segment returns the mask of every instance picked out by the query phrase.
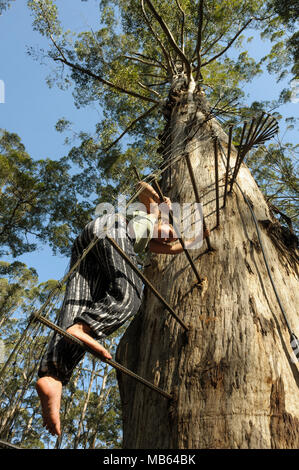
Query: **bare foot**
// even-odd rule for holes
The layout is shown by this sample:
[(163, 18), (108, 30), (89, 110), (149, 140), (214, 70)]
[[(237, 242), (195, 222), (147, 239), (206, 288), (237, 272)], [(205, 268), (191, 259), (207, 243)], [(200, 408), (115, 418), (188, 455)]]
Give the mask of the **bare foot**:
[(90, 335), (90, 331), (91, 331), (88, 325), (84, 323), (76, 323), (66, 330), (67, 332), (68, 333), (74, 336), (79, 339), (102, 356), (103, 358), (112, 359), (112, 357), (109, 352)]
[(208, 238), (210, 235), (210, 230), (208, 229), (206, 229), (203, 234), (203, 239)]
[(62, 389), (62, 383), (57, 379), (51, 376), (44, 376), (39, 379), (36, 384), (36, 389), (38, 393), (41, 403), (42, 408), (43, 424), (48, 430), (52, 435), (61, 435), (60, 426), (60, 416), (59, 418)]

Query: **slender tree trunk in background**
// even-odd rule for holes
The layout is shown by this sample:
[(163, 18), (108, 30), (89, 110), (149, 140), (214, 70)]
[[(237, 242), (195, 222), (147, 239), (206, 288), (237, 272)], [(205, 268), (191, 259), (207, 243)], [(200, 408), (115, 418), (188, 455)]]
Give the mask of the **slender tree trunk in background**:
[(26, 424), (26, 426), (22, 434), (21, 440), (19, 441), (24, 442), (26, 438), (29, 434), (32, 427), (33, 420), (35, 416), (35, 413), (33, 413)]
[[(107, 388), (107, 382), (109, 374), (108, 369), (108, 365), (106, 365), (103, 370), (104, 372), (103, 377), (98, 395), (98, 409), (102, 408), (104, 411), (105, 401), (106, 401), (108, 397)], [(98, 430), (96, 429), (92, 437), (90, 448), (93, 449), (95, 448), (98, 435)]]
[[(203, 290), (195, 286), (195, 276), (183, 252), (177, 256), (163, 255), (151, 255), (152, 263), (145, 273), (189, 327), (187, 335), (151, 292), (146, 289), (142, 309), (129, 326), (118, 347), (117, 360), (140, 375), (173, 395), (175, 400), (171, 402), (124, 375), (118, 374), (123, 414), (123, 448), (168, 449), (222, 448), (299, 448), (299, 380), (298, 365), (293, 363), (288, 331), (269, 279), (250, 211), (236, 185), (227, 199), (226, 207), (220, 211), (220, 226), (216, 228), (215, 174), (213, 137), (216, 133), (226, 151), (228, 138), (214, 119), (206, 121), (204, 99), (198, 92), (187, 98), (187, 93), (178, 94), (179, 101), (174, 103), (172, 90), (168, 120), (165, 133), (166, 145), (171, 144), (169, 159), (188, 151), (192, 163), (207, 225), (211, 232), (210, 241), (215, 251), (207, 253), (205, 240), (199, 250), (189, 250), (200, 272), (208, 280)], [(298, 274), (295, 258), (278, 237), (268, 235), (265, 222), (259, 224), (272, 275), (292, 328), (298, 332)], [(176, 203), (195, 202), (185, 158), (174, 163), (171, 169), (163, 174), (162, 191)], [(242, 164), (238, 178), (240, 186), (250, 200), (257, 220), (276, 224), (264, 198), (246, 165)], [(219, 152), (220, 195), (223, 196), (224, 186), (225, 162)], [(236, 154), (233, 148), (231, 162), (233, 168)], [(193, 139), (181, 145), (187, 135)]]
[(33, 374), (31, 370), (27, 378), (26, 375), (23, 375), (23, 379), (22, 388), (18, 389), (14, 396), (15, 400), (12, 404), (12, 401), (10, 404), (1, 415), (0, 431), (0, 435), (3, 439), (9, 434), (11, 425), (19, 412), (20, 408), (22, 405), (22, 401), (26, 393), (27, 389)]

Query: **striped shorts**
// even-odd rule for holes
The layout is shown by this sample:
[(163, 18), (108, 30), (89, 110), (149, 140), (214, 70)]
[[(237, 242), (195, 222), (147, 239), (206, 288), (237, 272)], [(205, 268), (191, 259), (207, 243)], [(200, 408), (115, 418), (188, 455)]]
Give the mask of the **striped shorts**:
[[(133, 248), (134, 241), (127, 233), (126, 220), (118, 216), (115, 223), (114, 215), (106, 215), (87, 224), (73, 244), (70, 265), (70, 269), (81, 256), (85, 248), (96, 238), (97, 242), (80, 263), (74, 272), (68, 278), (64, 300), (59, 314), (58, 325), (65, 330), (77, 322), (84, 322), (90, 327), (92, 336), (100, 342), (116, 330), (138, 311), (141, 304), (142, 294), (142, 282), (140, 278), (117, 252), (105, 237), (104, 225), (111, 228), (107, 232), (137, 266), (136, 258)], [(78, 345), (73, 344), (63, 338), (56, 332), (51, 339), (46, 353), (42, 358), (37, 376), (52, 375), (59, 379), (65, 386), (69, 381), (73, 370), (84, 355), (84, 350)]]

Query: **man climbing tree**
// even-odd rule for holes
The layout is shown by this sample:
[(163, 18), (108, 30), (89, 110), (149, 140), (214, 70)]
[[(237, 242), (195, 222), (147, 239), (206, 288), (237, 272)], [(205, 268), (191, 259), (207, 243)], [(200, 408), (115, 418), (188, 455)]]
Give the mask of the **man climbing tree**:
[[(35, 28), (48, 36), (51, 43), (50, 57), (67, 69), (75, 83), (77, 103), (87, 102), (99, 97), (107, 112), (107, 118), (97, 130), (104, 140), (89, 162), (90, 166), (99, 160), (104, 175), (109, 170), (121, 186), (131, 167), (123, 164), (138, 161), (138, 168), (153, 167), (153, 151), (159, 138), (159, 171), (163, 193), (181, 203), (197, 200), (203, 206), (205, 222), (211, 233), (204, 246), (192, 255), (196, 263), (200, 260), (199, 269), (204, 282), (198, 283), (183, 253), (173, 258), (160, 253), (153, 254), (146, 274), (189, 326), (187, 336), (147, 289), (140, 312), (131, 323), (120, 343), (117, 355), (120, 362), (173, 395), (171, 403), (124, 376), (118, 376), (122, 403), (124, 448), (297, 448), (299, 444), (298, 364), (294, 362), (289, 332), (298, 331), (297, 304), (298, 257), (293, 233), (279, 224), (242, 158), (257, 143), (264, 143), (271, 134), (266, 115), (232, 103), (235, 96), (242, 97), (241, 82), (250, 80), (260, 72), (260, 66), (244, 51), (234, 60), (227, 55), (233, 45), (241, 46), (242, 33), (250, 27), (264, 31), (276, 42), (280, 18), (264, 1), (173, 0), (169, 1), (140, 0), (101, 2), (103, 27), (96, 32), (83, 33), (72, 48), (59, 23), (55, 3), (48, 1), (28, 2), (36, 13)], [(268, 57), (274, 68), (288, 66), (284, 40), (279, 40)], [(120, 137), (135, 134), (144, 138), (121, 153)], [(233, 116), (222, 127), (217, 117)], [(236, 138), (232, 138), (229, 124), (235, 124)], [(121, 132), (115, 140), (115, 119)], [(122, 19), (121, 30), (116, 18), (119, 14)], [(242, 125), (245, 118), (249, 120), (247, 128)], [(86, 155), (76, 155), (83, 162)], [(161, 115), (165, 118), (163, 131)]]
[[(73, 245), (70, 269), (75, 265), (96, 238), (97, 243), (93, 245), (88, 254), (80, 262), (77, 269), (69, 279), (65, 296), (59, 318), (59, 325), (68, 333), (77, 338), (105, 359), (112, 359), (111, 355), (101, 344), (105, 337), (110, 335), (138, 311), (142, 296), (142, 284), (140, 279), (121, 256), (117, 253), (106, 238), (105, 233), (112, 237), (134, 262), (134, 252), (139, 253), (145, 250), (147, 245), (157, 253), (176, 254), (184, 250), (180, 244), (171, 245), (177, 238), (174, 229), (159, 219), (160, 209), (163, 215), (164, 205), (159, 206), (159, 195), (148, 183), (139, 182), (140, 192), (139, 199), (145, 210), (133, 212), (133, 217), (127, 227), (127, 221), (120, 213), (118, 217), (114, 214), (97, 218), (86, 226)], [(44, 424), (52, 434), (60, 435), (60, 409), (62, 386), (68, 383), (74, 368), (82, 358), (84, 354), (82, 347), (71, 344), (66, 339), (54, 334), (39, 369), (39, 379), (36, 386), (41, 402)], [(166, 197), (166, 206), (171, 208), (171, 201)], [(185, 247), (192, 245), (195, 240), (185, 242)], [(198, 239), (203, 237), (198, 233)]]

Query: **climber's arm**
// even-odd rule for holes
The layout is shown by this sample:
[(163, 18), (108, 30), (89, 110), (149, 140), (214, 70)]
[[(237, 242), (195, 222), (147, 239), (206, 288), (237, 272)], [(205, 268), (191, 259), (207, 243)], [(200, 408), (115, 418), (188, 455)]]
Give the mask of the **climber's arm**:
[(182, 253), (183, 249), (180, 243), (176, 243), (173, 245), (168, 244), (170, 243), (163, 242), (156, 240), (152, 239), (149, 243), (148, 247), (150, 251), (154, 253), (165, 254), (177, 254)]
[(153, 189), (151, 185), (145, 182), (141, 181), (137, 183), (137, 190), (141, 190), (138, 197), (140, 201), (141, 202), (145, 204), (149, 202), (158, 203), (160, 202), (160, 199), (158, 193)]
[[(165, 254), (177, 254), (181, 253), (184, 249), (181, 243), (179, 242), (174, 243), (176, 244), (170, 244), (166, 242), (160, 241), (156, 239), (151, 239), (148, 246), (150, 251), (154, 253)], [(197, 236), (184, 242), (185, 249), (189, 249), (194, 247), (200, 240), (200, 235)], [(203, 235), (203, 239), (209, 236), (210, 234), (209, 230), (206, 230)]]
[[(149, 213), (159, 213), (158, 205), (162, 203), (161, 202), (159, 195), (150, 184), (147, 183), (142, 181), (139, 181), (137, 185), (137, 189), (141, 191), (138, 196), (140, 202), (146, 206), (148, 214)], [(163, 202), (170, 208), (168, 209), (172, 209), (171, 202), (171, 201), (168, 197), (164, 197), (164, 201)]]

